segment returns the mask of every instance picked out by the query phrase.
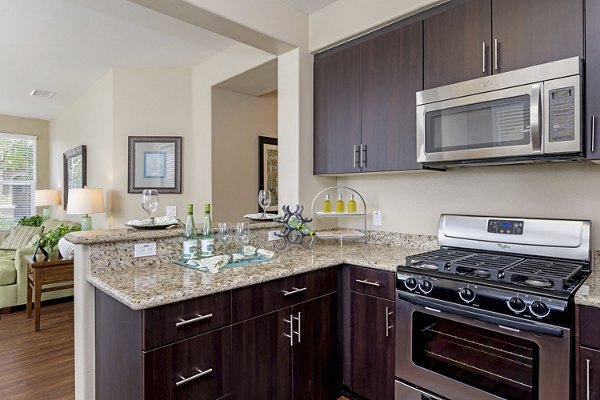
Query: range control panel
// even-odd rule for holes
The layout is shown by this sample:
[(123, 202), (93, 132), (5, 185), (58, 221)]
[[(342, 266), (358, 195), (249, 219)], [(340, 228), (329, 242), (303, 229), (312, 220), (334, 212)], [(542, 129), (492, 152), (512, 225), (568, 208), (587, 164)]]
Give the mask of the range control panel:
[(523, 229), (524, 225), (523, 221), (507, 220), (489, 219), (488, 224), (487, 232), (490, 233), (504, 234), (519, 235), (523, 235)]

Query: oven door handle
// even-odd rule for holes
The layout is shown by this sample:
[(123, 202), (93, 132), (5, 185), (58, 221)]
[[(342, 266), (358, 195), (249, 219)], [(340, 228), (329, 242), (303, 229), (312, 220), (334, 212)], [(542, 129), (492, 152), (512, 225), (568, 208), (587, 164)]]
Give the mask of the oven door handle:
[(504, 327), (504, 329), (509, 328), (555, 337), (563, 337), (563, 333), (562, 329), (548, 326), (541, 326), (519, 321), (515, 321), (486, 314), (479, 310), (476, 312), (468, 310), (456, 308), (439, 302), (414, 296), (408, 293), (399, 291), (397, 296), (401, 299), (420, 306), (432, 308), (441, 312), (445, 312), (463, 317), (493, 324)]

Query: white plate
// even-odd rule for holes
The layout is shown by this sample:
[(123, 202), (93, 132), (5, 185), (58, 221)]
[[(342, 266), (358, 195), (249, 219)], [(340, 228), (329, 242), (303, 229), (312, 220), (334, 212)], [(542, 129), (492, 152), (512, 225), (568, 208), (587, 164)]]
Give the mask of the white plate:
[(266, 214), (263, 217), (262, 213), (257, 213), (255, 214), (248, 214), (244, 216), (244, 218), (256, 221), (271, 221), (279, 217), (278, 216), (277, 214), (264, 213)]

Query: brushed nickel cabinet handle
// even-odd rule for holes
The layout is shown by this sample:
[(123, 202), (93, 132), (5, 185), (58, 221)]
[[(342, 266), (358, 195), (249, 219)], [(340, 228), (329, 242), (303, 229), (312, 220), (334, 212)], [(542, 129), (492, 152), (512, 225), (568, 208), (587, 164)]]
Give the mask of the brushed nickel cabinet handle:
[(359, 160), (360, 156), (360, 151), (359, 146), (355, 145), (353, 147), (353, 168), (360, 168), (360, 164)]
[(498, 44), (498, 40), (496, 37), (494, 40), (494, 70), (497, 71), (499, 70), (499, 61), (498, 57), (499, 55)]
[(361, 155), (361, 167), (367, 167), (367, 145), (361, 145), (361, 150), (362, 148)]
[(586, 400), (590, 400), (591, 396), (590, 383), (590, 367), (591, 361), (590, 359), (586, 359)]
[(595, 148), (596, 124), (596, 116), (592, 114), (592, 118), (591, 122), (592, 126), (591, 131), (591, 152), (593, 153), (595, 152)]
[(206, 375), (211, 374), (213, 370), (212, 368), (203, 371), (199, 369), (197, 369), (198, 373), (194, 375), (187, 378), (185, 378), (181, 375), (179, 376), (181, 380), (177, 381), (176, 384), (177, 387)]
[(392, 328), (389, 323), (389, 318), (392, 314), (393, 313), (389, 311), (389, 307), (386, 307), (385, 310), (386, 315), (385, 315), (386, 333), (386, 338), (389, 337), (390, 333), (390, 331)]
[(289, 323), (289, 334), (284, 334), (285, 337), (289, 338), (290, 342), (290, 347), (293, 347), (294, 342), (293, 339), (293, 333), (294, 335), (293, 326), (293, 318), (294, 318), (292, 314), (290, 314), (289, 319), (284, 319), (284, 322)]
[(487, 69), (486, 66), (486, 44), (484, 41), (482, 44), (482, 73), (485, 74)]
[(293, 287), (291, 291), (283, 290), (283, 294), (285, 297), (299, 293), (303, 292), (307, 290), (307, 287), (301, 288), (299, 288)]
[(175, 326), (178, 327), (187, 325), (193, 323), (212, 318), (214, 314), (210, 313), (212, 314), (200, 315), (196, 317), (188, 320), (180, 319), (180, 321), (175, 323)]
[(298, 312), (298, 316), (292, 316), (292, 321), (295, 320), (298, 322), (298, 329), (297, 331), (293, 331), (293, 333), (297, 335), (298, 341), (298, 343), (301, 343), (301, 312)]
[(367, 285), (378, 287), (379, 287), (382, 285), (378, 282), (373, 282), (366, 280), (368, 279), (363, 280), (359, 279), (356, 279), (356, 282), (361, 283)]

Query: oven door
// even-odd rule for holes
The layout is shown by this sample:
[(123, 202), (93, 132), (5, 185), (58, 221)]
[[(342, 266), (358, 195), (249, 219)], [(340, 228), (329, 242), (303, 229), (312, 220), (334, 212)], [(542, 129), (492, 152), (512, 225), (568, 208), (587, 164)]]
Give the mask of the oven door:
[[(401, 299), (396, 299), (396, 362), (395, 369), (397, 380), (425, 393), (432, 392), (434, 396), (422, 395), (425, 399), (441, 397), (453, 400), (569, 400), (571, 391), (570, 378), (570, 330), (538, 323), (527, 326), (528, 322), (515, 321), (489, 312), (477, 319), (469, 317), (468, 313), (480, 310), (404, 293), (403, 298), (412, 296), (421, 304)], [(400, 392), (396, 392), (396, 400), (407, 398)]]
[(417, 161), (422, 163), (485, 159), (492, 158), (536, 155), (542, 153), (541, 129), (542, 125), (541, 96), (543, 83), (537, 83), (436, 102), (417, 106)]

